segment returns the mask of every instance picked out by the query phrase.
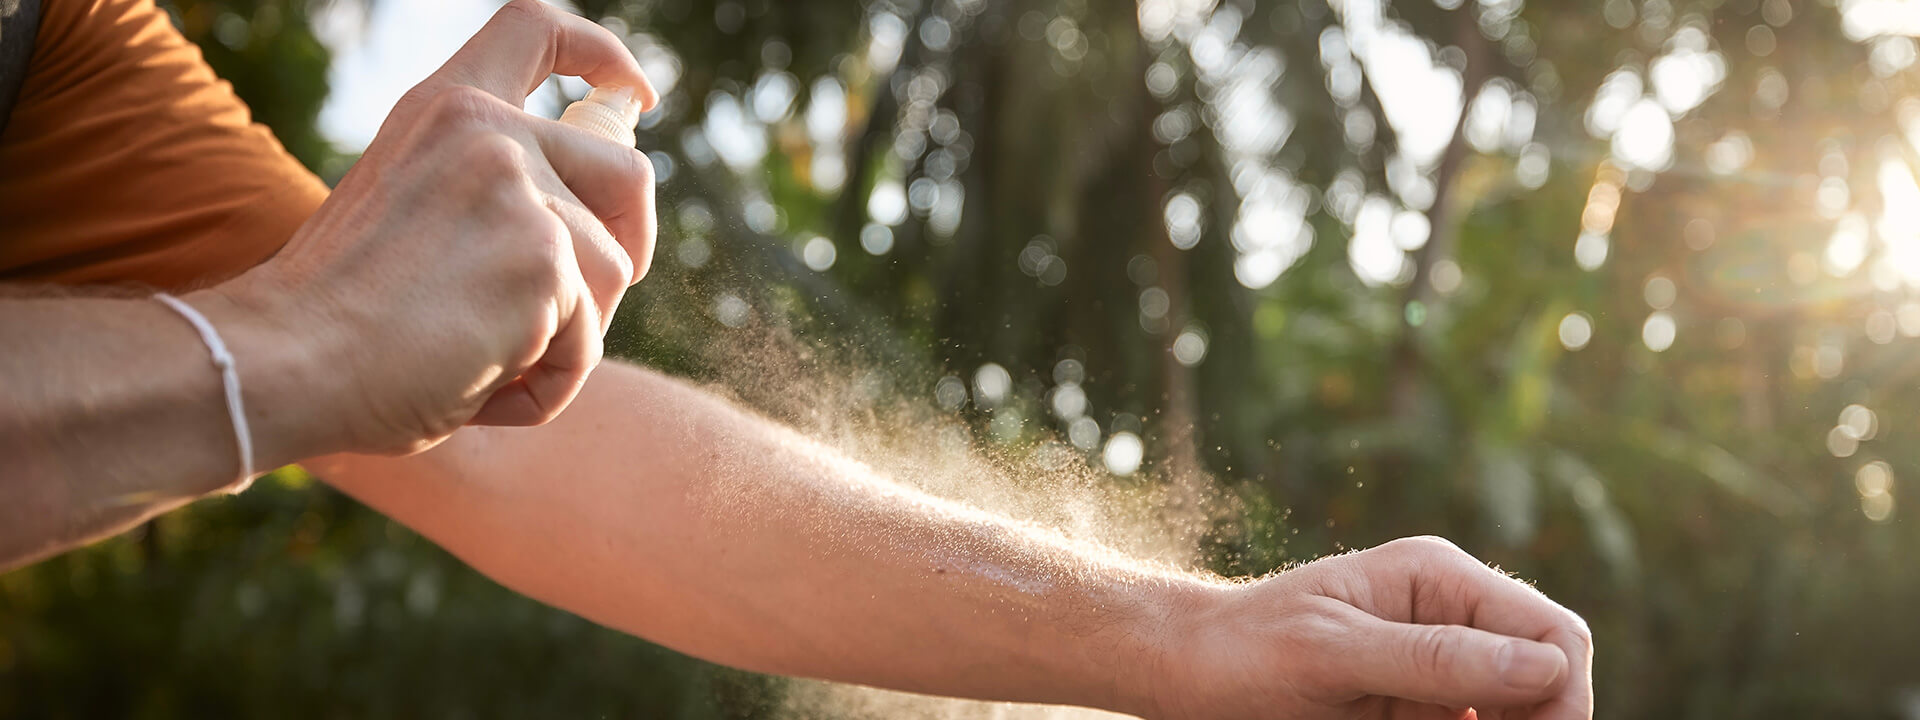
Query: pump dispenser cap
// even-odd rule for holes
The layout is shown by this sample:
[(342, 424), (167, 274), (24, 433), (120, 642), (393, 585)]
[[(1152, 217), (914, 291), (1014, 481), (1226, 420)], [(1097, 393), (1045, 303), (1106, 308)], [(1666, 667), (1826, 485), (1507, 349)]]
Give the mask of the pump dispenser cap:
[(578, 127), (629, 147), (635, 146), (636, 138), (633, 128), (637, 125), (641, 111), (641, 103), (632, 88), (607, 86), (592, 88), (585, 98), (569, 105), (562, 114), (560, 122)]

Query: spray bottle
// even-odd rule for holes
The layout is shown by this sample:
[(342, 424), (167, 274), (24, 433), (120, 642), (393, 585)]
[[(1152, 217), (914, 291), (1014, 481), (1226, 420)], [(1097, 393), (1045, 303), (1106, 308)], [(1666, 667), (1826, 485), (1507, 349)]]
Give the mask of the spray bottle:
[(631, 88), (606, 86), (593, 88), (582, 100), (570, 104), (561, 115), (560, 122), (591, 132), (628, 147), (634, 147), (636, 143), (635, 129), (641, 112), (641, 103)]

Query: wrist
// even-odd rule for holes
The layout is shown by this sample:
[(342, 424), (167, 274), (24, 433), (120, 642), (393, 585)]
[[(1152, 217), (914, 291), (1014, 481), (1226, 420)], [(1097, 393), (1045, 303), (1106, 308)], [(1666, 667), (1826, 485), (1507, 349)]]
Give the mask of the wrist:
[(332, 342), (324, 329), (302, 320), (304, 314), (293, 299), (270, 291), (255, 291), (244, 276), (226, 284), (180, 296), (208, 319), (232, 353), (253, 446), (253, 462), (256, 472), (264, 472), (311, 457), (347, 449), (346, 423), (333, 408), (340, 389), (330, 369), (339, 367), (334, 358), (341, 344)]
[(1178, 715), (1179, 671), (1193, 661), (1192, 640), (1206, 628), (1238, 587), (1226, 583), (1193, 578), (1177, 578), (1158, 583), (1143, 583), (1145, 598), (1131, 633), (1141, 644), (1140, 651), (1123, 655), (1115, 682), (1115, 696), (1109, 708), (1148, 719)]

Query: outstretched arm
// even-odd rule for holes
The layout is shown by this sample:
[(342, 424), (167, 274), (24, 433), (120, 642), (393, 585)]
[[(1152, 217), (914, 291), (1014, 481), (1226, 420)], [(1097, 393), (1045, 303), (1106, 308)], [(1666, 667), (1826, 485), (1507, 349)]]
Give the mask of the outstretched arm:
[(1063, 703), (1110, 704), (1124, 693), (1144, 691), (1142, 679), (1118, 676), (1116, 658), (1145, 657), (1160, 643), (1147, 632), (1216, 586), (1154, 570), (888, 482), (864, 467), (694, 387), (644, 369), (610, 362), (601, 366), (569, 411), (541, 429), (470, 428), (429, 453), (401, 459), (341, 456), (308, 465), (319, 477), (416, 529), (507, 586), (612, 627), (718, 662), (764, 672), (832, 678), (932, 693)]
[[(607, 625), (711, 660), (759, 671), (826, 678), (936, 694), (1096, 706), (1158, 717), (1343, 717), (1374, 696), (1398, 694), (1453, 706), (1505, 707), (1550, 701), (1535, 718), (1586, 718), (1586, 647), (1579, 620), (1525, 587), (1433, 542), (1408, 543), (1310, 565), (1257, 584), (1231, 585), (1158, 570), (1110, 553), (909, 489), (706, 392), (647, 370), (606, 362), (567, 413), (540, 429), (469, 428), (429, 453), (403, 459), (337, 456), (310, 465), (322, 478), (426, 535), (504, 585)], [(1466, 628), (1477, 604), (1488, 632)]]

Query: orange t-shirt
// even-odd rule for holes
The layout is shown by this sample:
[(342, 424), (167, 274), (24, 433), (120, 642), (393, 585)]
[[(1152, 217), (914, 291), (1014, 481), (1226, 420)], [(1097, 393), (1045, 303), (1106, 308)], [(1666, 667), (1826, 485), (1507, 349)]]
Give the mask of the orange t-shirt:
[(274, 254), (326, 197), (328, 188), (290, 156), (265, 127), (252, 123), (248, 109), (151, 0), (42, 0), (39, 28), (23, 83), (0, 137), (0, 282), (139, 283), (169, 289), (203, 286), (230, 278)]

